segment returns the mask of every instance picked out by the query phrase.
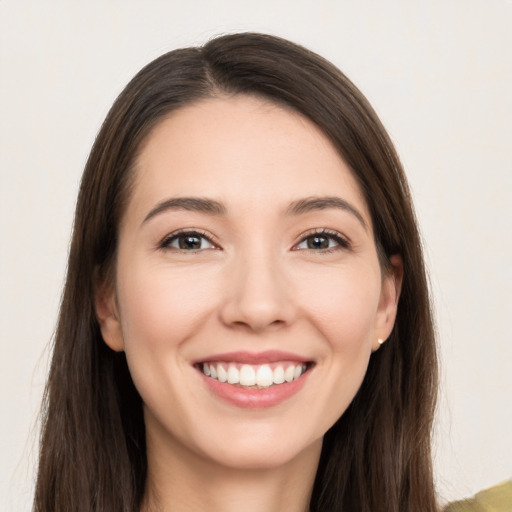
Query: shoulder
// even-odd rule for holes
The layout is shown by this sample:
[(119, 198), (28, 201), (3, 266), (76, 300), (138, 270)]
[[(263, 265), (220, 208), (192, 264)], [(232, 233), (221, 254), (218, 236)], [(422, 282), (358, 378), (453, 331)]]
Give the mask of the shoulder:
[(512, 512), (512, 480), (478, 493), (472, 498), (450, 503), (442, 512)]

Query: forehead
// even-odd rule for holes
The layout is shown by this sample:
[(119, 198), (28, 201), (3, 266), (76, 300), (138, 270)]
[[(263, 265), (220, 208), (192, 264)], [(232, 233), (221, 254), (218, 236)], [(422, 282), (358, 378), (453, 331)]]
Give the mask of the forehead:
[(277, 209), (303, 197), (341, 195), (344, 199), (355, 203), (371, 225), (364, 197), (352, 173), (329, 140), (314, 123), (291, 109), (257, 98), (239, 95), (238, 96), (207, 99), (174, 111), (152, 130), (141, 149), (136, 165), (135, 182), (130, 203), (139, 208), (146, 207), (170, 196), (204, 196), (213, 198), (234, 207), (272, 207)]

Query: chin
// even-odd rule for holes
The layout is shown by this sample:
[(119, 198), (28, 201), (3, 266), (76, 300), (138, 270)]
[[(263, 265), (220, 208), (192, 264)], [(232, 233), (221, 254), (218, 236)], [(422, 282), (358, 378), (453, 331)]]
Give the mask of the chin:
[(220, 440), (209, 445), (202, 451), (204, 456), (221, 466), (233, 469), (255, 470), (272, 469), (282, 467), (299, 460), (304, 456), (309, 457), (317, 452), (319, 457), (322, 443), (322, 437), (312, 441), (307, 441), (303, 438), (298, 439), (284, 435), (282, 431), (274, 435), (267, 431), (264, 435), (253, 435), (235, 436), (231, 435), (224, 443)]

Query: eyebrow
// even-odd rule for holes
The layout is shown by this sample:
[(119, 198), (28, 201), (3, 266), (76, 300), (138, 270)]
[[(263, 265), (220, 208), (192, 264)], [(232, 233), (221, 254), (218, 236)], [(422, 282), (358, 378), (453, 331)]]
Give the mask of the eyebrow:
[[(178, 197), (164, 200), (157, 204), (145, 217), (143, 224), (152, 218), (164, 212), (181, 210), (197, 212), (215, 216), (220, 215), (225, 215), (227, 211), (225, 206), (221, 203), (215, 200), (205, 198), (191, 197)], [(292, 202), (284, 213), (289, 216), (296, 216), (315, 211), (329, 209), (339, 209), (348, 212), (355, 216), (365, 229), (367, 229), (367, 224), (362, 215), (358, 210), (349, 203), (343, 199), (335, 196), (328, 196), (324, 197), (311, 197), (305, 198)]]
[(209, 199), (192, 197), (180, 197), (167, 199), (157, 204), (146, 216), (143, 222), (143, 224), (159, 214), (169, 211), (183, 210), (203, 213), (211, 215), (224, 215), (226, 212), (224, 205), (217, 201)]
[(340, 209), (354, 215), (366, 230), (368, 227), (364, 218), (360, 212), (352, 205), (343, 199), (335, 196), (328, 196), (324, 197), (310, 197), (298, 200), (290, 204), (286, 211), (286, 215), (299, 215), (315, 211), (329, 209)]

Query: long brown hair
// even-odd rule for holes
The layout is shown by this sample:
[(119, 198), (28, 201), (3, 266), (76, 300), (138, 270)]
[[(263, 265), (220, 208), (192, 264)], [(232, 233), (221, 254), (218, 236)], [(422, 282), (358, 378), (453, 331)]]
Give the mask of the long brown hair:
[(433, 512), (436, 508), (431, 464), (430, 439), (437, 384), (437, 369), (434, 332), (421, 245), (406, 179), (392, 143), (368, 101), (338, 69), (318, 55), (285, 40), (266, 35), (242, 33), (219, 37), (200, 47), (172, 51), (156, 59), (138, 73), (119, 96), (107, 116), (93, 146), (83, 174), (78, 200), (68, 267), (43, 410), (39, 469), (34, 505), (34, 512), (138, 512), (144, 494), (147, 468), (141, 398), (133, 385), (123, 353), (112, 352), (102, 340), (94, 309), (94, 279), (109, 279), (115, 266), (118, 226), (131, 189), (133, 165), (141, 145), (153, 127), (173, 110), (207, 97), (240, 94), (257, 95), (288, 106), (312, 120), (334, 144), (358, 181), (369, 205), (382, 266), (388, 265), (390, 255), (399, 254), (403, 259), (404, 279), (395, 327), (388, 341), (371, 358), (366, 377), (352, 404), (325, 436), (310, 507), (311, 511), (406, 512)]

